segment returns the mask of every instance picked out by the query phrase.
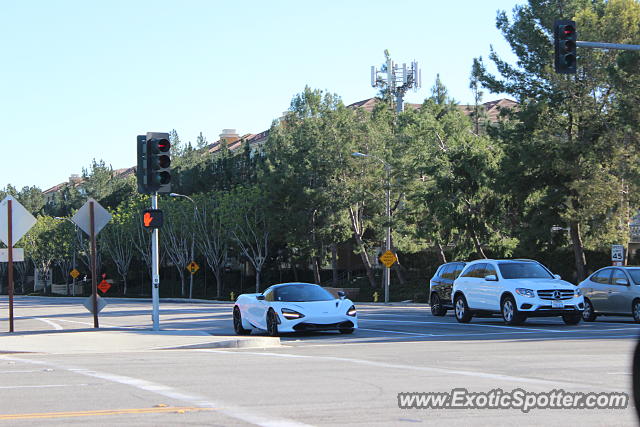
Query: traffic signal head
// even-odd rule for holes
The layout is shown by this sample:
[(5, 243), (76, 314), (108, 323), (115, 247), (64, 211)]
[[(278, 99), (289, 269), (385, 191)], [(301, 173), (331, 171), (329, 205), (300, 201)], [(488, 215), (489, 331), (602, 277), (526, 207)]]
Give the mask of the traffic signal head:
[(171, 193), (171, 172), (170, 168), (171, 164), (170, 150), (171, 146), (168, 133), (149, 132), (145, 135), (139, 135), (137, 138), (137, 169), (136, 173), (139, 192), (144, 194), (165, 193)]
[(171, 163), (170, 150), (171, 146), (168, 133), (147, 133), (147, 176), (149, 188), (153, 191), (160, 193), (171, 193), (171, 187), (170, 182), (171, 180), (171, 174), (170, 167)]
[(575, 22), (571, 20), (556, 20), (554, 26), (555, 72), (563, 74), (575, 74), (577, 66), (577, 54), (576, 50), (577, 44), (577, 35)]

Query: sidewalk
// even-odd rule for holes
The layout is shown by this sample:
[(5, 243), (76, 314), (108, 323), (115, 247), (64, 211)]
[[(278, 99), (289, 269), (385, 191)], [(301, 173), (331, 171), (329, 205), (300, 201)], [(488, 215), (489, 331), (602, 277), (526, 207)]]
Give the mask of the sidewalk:
[(0, 354), (17, 353), (73, 354), (80, 353), (112, 353), (172, 349), (215, 348), (259, 348), (280, 347), (280, 342), (279, 338), (260, 336), (251, 337), (225, 336), (215, 336), (199, 331), (170, 331), (103, 329), (91, 329), (59, 331), (55, 332), (0, 333)]

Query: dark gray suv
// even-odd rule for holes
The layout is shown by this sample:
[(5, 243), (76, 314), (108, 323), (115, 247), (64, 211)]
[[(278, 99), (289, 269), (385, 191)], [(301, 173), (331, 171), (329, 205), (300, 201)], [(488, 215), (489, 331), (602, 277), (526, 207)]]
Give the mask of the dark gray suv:
[(430, 281), (429, 299), (430, 301), (431, 313), (435, 316), (445, 316), (448, 309), (453, 309), (451, 296), (451, 292), (454, 280), (458, 277), (466, 264), (466, 262), (450, 262), (440, 265)]

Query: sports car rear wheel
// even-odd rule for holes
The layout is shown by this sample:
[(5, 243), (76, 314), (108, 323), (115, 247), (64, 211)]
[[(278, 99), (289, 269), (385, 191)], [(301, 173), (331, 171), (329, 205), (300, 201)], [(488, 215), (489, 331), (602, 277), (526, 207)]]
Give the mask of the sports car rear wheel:
[(274, 311), (270, 310), (267, 314), (267, 320), (266, 318), (267, 328), (267, 332), (269, 336), (276, 337), (279, 335), (278, 329), (278, 325), (276, 315)]
[(251, 329), (244, 329), (242, 325), (242, 320), (240, 311), (238, 307), (236, 306), (233, 311), (233, 322), (234, 330), (237, 335), (248, 335), (251, 333)]
[(352, 334), (354, 332), (354, 328), (340, 328), (339, 331), (342, 334)]

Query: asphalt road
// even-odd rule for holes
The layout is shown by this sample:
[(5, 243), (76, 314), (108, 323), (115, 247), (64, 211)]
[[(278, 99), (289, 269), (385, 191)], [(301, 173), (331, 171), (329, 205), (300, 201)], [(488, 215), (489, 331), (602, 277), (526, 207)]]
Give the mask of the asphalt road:
[[(158, 425), (414, 425), (638, 425), (632, 405), (627, 409), (534, 409), (527, 413), (514, 409), (398, 409), (399, 392), (445, 392), (458, 387), (481, 392), (498, 388), (508, 391), (518, 388), (537, 393), (560, 389), (576, 392), (629, 392), (631, 375), (630, 359), (640, 327), (626, 318), (599, 318), (597, 322), (567, 326), (559, 319), (532, 319), (522, 326), (506, 327), (500, 319), (475, 319), (469, 324), (458, 324), (451, 314), (443, 318), (431, 316), (426, 305), (358, 305), (360, 328), (352, 337), (329, 332), (281, 337), (282, 347), (265, 349), (209, 349), (126, 351), (115, 348), (97, 353), (18, 353), (0, 354), (0, 425)], [(77, 298), (17, 298), (15, 305), (15, 336), (31, 336), (53, 332), (73, 334), (93, 327), (93, 319)], [(161, 327), (168, 330), (231, 335), (231, 304), (161, 302)], [(111, 300), (100, 316), (101, 328), (134, 332), (148, 330), (151, 325), (150, 301)], [(8, 336), (6, 297), (0, 297), (0, 336)]]

